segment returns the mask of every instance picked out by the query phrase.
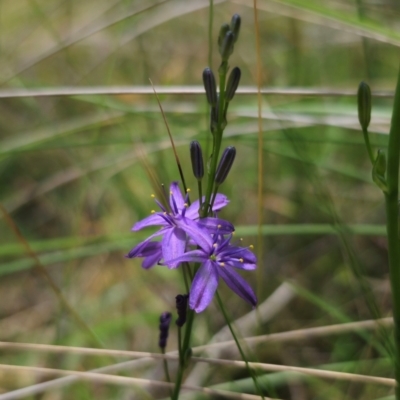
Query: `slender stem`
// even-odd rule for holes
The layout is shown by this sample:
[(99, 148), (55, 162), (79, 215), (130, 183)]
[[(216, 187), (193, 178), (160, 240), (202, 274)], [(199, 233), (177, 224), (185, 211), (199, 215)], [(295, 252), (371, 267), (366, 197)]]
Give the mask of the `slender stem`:
[(212, 62), (213, 44), (213, 38), (212, 34), (213, 24), (213, 0), (210, 0), (209, 11), (208, 31), (208, 62), (210, 69), (212, 66)]
[(366, 145), (369, 157), (372, 164), (374, 164), (375, 160), (370, 143), (367, 129), (363, 129), (364, 140)]
[(180, 326), (178, 328), (178, 349), (180, 365), (183, 364), (182, 344), (182, 330)]
[[(190, 342), (193, 323), (194, 317), (194, 311), (189, 309), (187, 315), (185, 334), (184, 339), (182, 345), (179, 345), (179, 359), (180, 361), (174, 389), (173, 393), (171, 397), (172, 400), (178, 400), (184, 372), (186, 368), (186, 362), (185, 358), (190, 347)], [(181, 328), (179, 328), (178, 333), (179, 343), (181, 343), (180, 334)]]
[(202, 208), (202, 181), (200, 180), (198, 180), (198, 186), (199, 202), (199, 213)]
[(185, 262), (182, 268), (182, 271), (185, 285), (186, 291), (187, 294), (189, 291), (189, 285), (187, 277), (187, 273), (190, 272), (190, 266), (186, 263)]
[(395, 95), (388, 148), (387, 177), (387, 186), (388, 190), (385, 196), (387, 220), (386, 222), (388, 239), (388, 248), (390, 277), (393, 301), (394, 334), (395, 348), (395, 376), (397, 384), (396, 389), (396, 399), (400, 400), (400, 245), (398, 229), (398, 185), (399, 173), (400, 151), (400, 68), (397, 83)]
[[(165, 357), (165, 359), (163, 359), (163, 364), (165, 376), (168, 383), (172, 383), (171, 382), (169, 371), (168, 365), (168, 361)], [(165, 348), (162, 349), (162, 354), (165, 355)], [(170, 392), (170, 395), (172, 395), (172, 392)]]
[(234, 340), (237, 347), (240, 353), (242, 358), (246, 365), (246, 368), (253, 381), (258, 395), (259, 395), (264, 399), (261, 389), (258, 383), (257, 378), (253, 369), (251, 369), (248, 363), (247, 358), (233, 329), (228, 316), (224, 307), (221, 299), (217, 290), (216, 294), (217, 300), (220, 308), (224, 316), (226, 322)]

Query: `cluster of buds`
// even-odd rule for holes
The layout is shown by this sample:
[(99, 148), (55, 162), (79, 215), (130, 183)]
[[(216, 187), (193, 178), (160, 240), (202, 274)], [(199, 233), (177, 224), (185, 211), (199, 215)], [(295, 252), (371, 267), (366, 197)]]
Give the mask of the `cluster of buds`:
[[(220, 132), (226, 127), (227, 123), (226, 116), (229, 103), (233, 98), (235, 94), (239, 84), (241, 76), (241, 71), (239, 67), (234, 67), (230, 74), (225, 88), (220, 89), (224, 91), (223, 102), (221, 102), (221, 97), (217, 92), (216, 80), (213, 71), (208, 67), (203, 70), (203, 81), (208, 102), (211, 107), (210, 116), (210, 129), (213, 134)], [(236, 13), (232, 18), (231, 23), (222, 25), (220, 31), (218, 40), (219, 50), (222, 60), (219, 70), (220, 75), (225, 75), (228, 70), (228, 60), (234, 49), (234, 45), (238, 38), (241, 24), (241, 17)]]

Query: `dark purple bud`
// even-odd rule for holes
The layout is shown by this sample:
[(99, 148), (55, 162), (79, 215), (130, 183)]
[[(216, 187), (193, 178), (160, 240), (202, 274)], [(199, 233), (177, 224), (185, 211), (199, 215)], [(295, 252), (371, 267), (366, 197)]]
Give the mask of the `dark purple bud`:
[(217, 98), (216, 83), (214, 75), (211, 69), (207, 67), (207, 68), (204, 69), (203, 74), (203, 82), (208, 102), (211, 106), (215, 106), (217, 102)]
[(232, 31), (228, 31), (225, 36), (223, 40), (219, 50), (220, 50), (221, 57), (223, 61), (227, 61), (231, 54), (232, 54), (234, 45), (234, 35)]
[(168, 335), (169, 333), (169, 327), (172, 317), (171, 313), (167, 312), (163, 312), (160, 317), (159, 332), (160, 330), (159, 341), (159, 346), (162, 350), (166, 347)]
[(220, 48), (227, 33), (230, 29), (230, 28), (229, 24), (223, 24), (220, 29), (219, 35), (218, 38), (218, 44)]
[(233, 68), (229, 76), (226, 88), (225, 97), (226, 101), (228, 102), (232, 100), (238, 87), (240, 81), (241, 75), (241, 71), (239, 67), (234, 67), (236, 68)]
[(203, 161), (202, 150), (199, 142), (197, 141), (192, 141), (190, 144), (190, 153), (193, 172), (194, 175), (196, 179), (200, 180), (203, 178), (204, 174), (204, 165)]
[(230, 28), (234, 35), (234, 42), (236, 42), (238, 40), (241, 23), (241, 18), (238, 14), (234, 14), (231, 21)]
[(371, 117), (371, 91), (369, 85), (364, 82), (360, 82), (357, 95), (358, 105), (358, 116), (360, 124), (363, 130), (367, 129), (369, 125)]
[(231, 168), (235, 158), (236, 152), (236, 150), (234, 146), (228, 146), (224, 151), (221, 157), (217, 170), (215, 177), (215, 183), (218, 185), (222, 184), (225, 180)]
[(176, 307), (178, 315), (178, 319), (176, 321), (176, 326), (181, 327), (185, 324), (186, 320), (188, 296), (187, 294), (183, 295), (177, 295), (176, 298)]

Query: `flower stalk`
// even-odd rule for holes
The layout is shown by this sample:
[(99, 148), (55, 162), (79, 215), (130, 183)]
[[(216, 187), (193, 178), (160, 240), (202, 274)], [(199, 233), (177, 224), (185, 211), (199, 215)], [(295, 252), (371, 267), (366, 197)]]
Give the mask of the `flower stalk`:
[(397, 400), (400, 400), (400, 251), (399, 228), (399, 220), (398, 216), (399, 210), (399, 190), (398, 186), (400, 159), (400, 67), (397, 82), (395, 94), (387, 154), (387, 165), (386, 176), (387, 192), (385, 193), (386, 215), (386, 222), (388, 241), (389, 269), (393, 302), (394, 333), (395, 351), (395, 377), (397, 384), (395, 391)]
[(393, 304), (394, 334), (394, 341), (395, 349), (394, 353), (395, 373), (395, 377), (397, 384), (395, 391), (396, 400), (400, 400), (400, 254), (399, 217), (399, 186), (400, 148), (400, 67), (399, 70), (395, 94), (387, 153), (387, 160), (384, 152), (380, 149), (376, 158), (373, 157), (371, 148), (369, 142), (367, 129), (370, 121), (371, 111), (371, 93), (368, 85), (363, 82), (360, 83), (358, 91), (358, 111), (360, 124), (362, 128), (366, 145), (370, 159), (373, 165), (372, 174), (373, 180), (382, 191), (385, 199), (386, 221), (386, 225), (388, 244), (389, 271)]
[[(149, 269), (157, 265), (163, 265), (171, 269), (182, 268), (187, 294), (176, 296), (178, 336), (179, 364), (171, 400), (178, 400), (184, 373), (191, 358), (191, 339), (195, 314), (202, 312), (208, 307), (216, 293), (219, 282), (222, 279), (233, 292), (255, 308), (257, 299), (252, 288), (236, 270), (255, 270), (257, 260), (251, 250), (231, 243), (234, 227), (230, 222), (219, 218), (217, 213), (229, 202), (227, 197), (217, 192), (218, 188), (226, 179), (233, 163), (236, 153), (235, 147), (227, 146), (220, 158), (223, 133), (227, 123), (226, 116), (229, 104), (234, 96), (240, 80), (241, 73), (238, 67), (233, 68), (227, 83), (228, 62), (238, 38), (241, 22), (240, 15), (234, 14), (230, 25), (226, 24), (221, 27), (218, 43), (222, 62), (218, 70), (219, 81), (218, 92), (214, 74), (210, 67), (203, 70), (203, 81), (208, 103), (211, 108), (210, 129), (213, 141), (212, 152), (206, 173), (200, 144), (196, 140), (190, 143), (190, 156), (193, 174), (198, 183), (199, 199), (189, 202), (188, 188), (183, 195), (177, 182), (172, 182), (164, 203), (155, 200), (161, 211), (153, 211), (151, 215), (135, 224), (131, 230), (136, 231), (149, 226), (159, 226), (160, 229), (138, 244), (128, 253), (127, 258), (143, 257), (142, 268)], [(164, 336), (160, 339), (165, 349), (167, 331), (163, 331)], [(202, 181), (206, 174), (205, 196), (203, 196)], [(245, 354), (241, 352), (245, 361)]]

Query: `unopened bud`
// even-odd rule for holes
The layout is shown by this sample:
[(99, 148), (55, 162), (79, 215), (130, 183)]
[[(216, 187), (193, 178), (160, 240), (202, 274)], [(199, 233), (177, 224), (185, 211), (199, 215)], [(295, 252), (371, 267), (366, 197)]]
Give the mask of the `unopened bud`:
[(229, 30), (226, 34), (220, 46), (220, 51), (221, 57), (223, 61), (227, 61), (231, 54), (232, 54), (234, 45), (234, 36), (233, 32)]
[(238, 14), (234, 14), (231, 21), (230, 28), (234, 35), (234, 42), (236, 42), (238, 40), (241, 23), (241, 18)]
[(225, 37), (227, 33), (230, 29), (230, 28), (229, 24), (223, 24), (220, 29), (219, 35), (218, 38), (218, 44), (221, 52), (221, 46)]
[(188, 295), (186, 294), (184, 295), (177, 295), (176, 298), (176, 307), (178, 315), (178, 319), (176, 321), (176, 326), (181, 327), (185, 324), (186, 320), (187, 309)]
[(159, 332), (160, 330), (159, 341), (159, 346), (162, 350), (166, 347), (168, 335), (169, 333), (169, 327), (171, 320), (172, 316), (171, 313), (167, 312), (163, 312), (160, 317)]
[(229, 76), (226, 88), (225, 97), (226, 101), (228, 102), (232, 100), (238, 87), (240, 81), (241, 75), (241, 71), (239, 67), (234, 67), (236, 68), (233, 68)]
[(215, 183), (218, 185), (222, 184), (225, 180), (231, 168), (235, 158), (236, 154), (236, 150), (234, 146), (228, 146), (224, 151), (221, 157), (217, 170), (215, 177)]
[(196, 179), (200, 180), (203, 178), (204, 174), (204, 165), (203, 161), (202, 150), (199, 142), (197, 141), (192, 141), (190, 144), (190, 154), (193, 172), (194, 175)]
[(212, 106), (215, 106), (217, 102), (217, 98), (216, 83), (214, 75), (211, 69), (207, 67), (207, 68), (204, 69), (203, 74), (203, 82), (207, 98), (208, 103)]
[(371, 116), (371, 106), (372, 108), (371, 99), (371, 91), (369, 85), (364, 82), (360, 82), (357, 95), (358, 105), (358, 116), (360, 124), (363, 130), (367, 130), (370, 122)]

